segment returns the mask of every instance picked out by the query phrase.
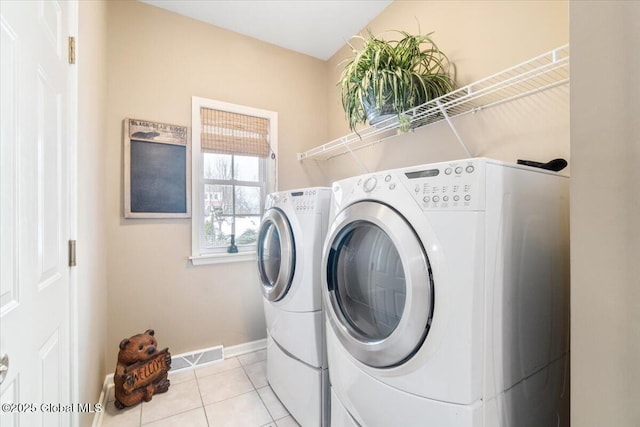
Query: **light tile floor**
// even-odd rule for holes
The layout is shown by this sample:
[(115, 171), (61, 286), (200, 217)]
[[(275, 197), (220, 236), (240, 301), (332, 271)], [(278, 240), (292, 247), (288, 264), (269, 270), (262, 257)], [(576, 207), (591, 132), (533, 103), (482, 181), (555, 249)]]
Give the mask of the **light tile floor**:
[(121, 427), (171, 427), (175, 426), (198, 427), (236, 426), (241, 427), (294, 427), (298, 425), (268, 385), (266, 377), (266, 349), (236, 357), (227, 358), (222, 362), (199, 368), (168, 373), (171, 383), (168, 393), (153, 395), (152, 401), (118, 411), (114, 406), (113, 388), (110, 389), (106, 410), (102, 415), (102, 427), (116, 426)]

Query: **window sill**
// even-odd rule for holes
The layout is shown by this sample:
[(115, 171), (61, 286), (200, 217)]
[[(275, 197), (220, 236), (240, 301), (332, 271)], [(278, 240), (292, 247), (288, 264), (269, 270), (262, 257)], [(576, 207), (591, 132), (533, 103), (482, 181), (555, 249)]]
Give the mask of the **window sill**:
[(194, 266), (217, 264), (240, 262), (253, 262), (257, 259), (255, 250), (251, 252), (241, 252), (233, 254), (225, 253), (208, 254), (204, 255), (194, 256), (189, 257), (189, 258)]

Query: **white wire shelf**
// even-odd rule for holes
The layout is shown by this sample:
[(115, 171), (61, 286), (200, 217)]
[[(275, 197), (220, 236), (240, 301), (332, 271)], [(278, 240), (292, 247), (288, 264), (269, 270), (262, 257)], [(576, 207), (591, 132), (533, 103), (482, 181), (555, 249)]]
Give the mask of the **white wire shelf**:
[[(410, 129), (413, 130), (445, 120), (451, 125), (453, 131), (464, 146), (449, 119), (495, 106), (559, 86), (569, 83), (569, 45), (565, 45), (520, 64), (473, 83), (416, 107), (403, 113), (410, 121)], [(361, 149), (378, 143), (399, 134), (399, 124), (396, 116), (372, 126), (367, 127), (356, 133), (352, 133), (301, 153), (297, 154), (298, 160), (315, 158), (324, 160)]]

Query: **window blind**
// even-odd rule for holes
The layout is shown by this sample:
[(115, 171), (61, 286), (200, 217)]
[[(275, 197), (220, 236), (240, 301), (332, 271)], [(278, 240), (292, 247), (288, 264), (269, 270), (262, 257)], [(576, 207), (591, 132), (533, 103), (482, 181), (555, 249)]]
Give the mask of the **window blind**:
[(201, 117), (201, 148), (203, 152), (232, 154), (263, 157), (268, 157), (270, 151), (269, 136), (269, 130), (270, 126), (269, 119), (202, 107), (200, 111)]

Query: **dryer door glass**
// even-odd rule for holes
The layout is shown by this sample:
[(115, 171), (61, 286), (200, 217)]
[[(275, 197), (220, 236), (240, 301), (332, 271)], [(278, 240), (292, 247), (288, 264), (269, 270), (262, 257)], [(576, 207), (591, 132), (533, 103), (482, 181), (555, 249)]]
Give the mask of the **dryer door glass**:
[(336, 285), (335, 295), (337, 302), (349, 325), (366, 340), (375, 341), (388, 337), (398, 325), (404, 309), (406, 296), (406, 280), (399, 254), (390, 238), (384, 231), (374, 224), (366, 222), (357, 222), (352, 224), (342, 238), (335, 265)]
[(412, 227), (395, 209), (377, 202), (363, 201), (351, 205), (338, 214), (329, 231), (323, 262), (323, 281), (326, 287), (323, 293), (326, 303), (328, 317), (333, 330), (347, 351), (366, 365), (380, 368), (396, 366), (413, 356), (423, 343), (428, 333), (433, 311), (433, 283), (430, 265), (422, 243)]
[(258, 264), (258, 271), (262, 286), (263, 295), (270, 301), (278, 301), (285, 296), (293, 279), (295, 262), (295, 246), (290, 225), (284, 213), (276, 208), (271, 208), (265, 214), (261, 223), (257, 246)]

